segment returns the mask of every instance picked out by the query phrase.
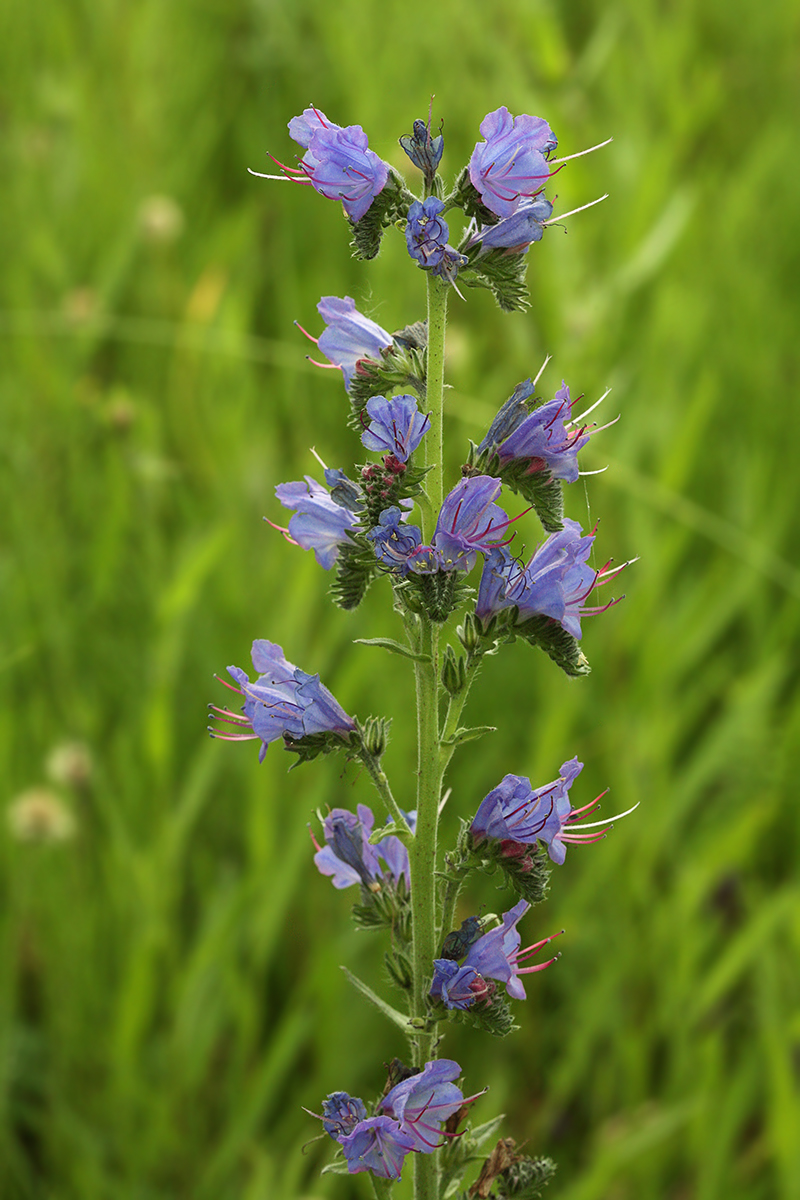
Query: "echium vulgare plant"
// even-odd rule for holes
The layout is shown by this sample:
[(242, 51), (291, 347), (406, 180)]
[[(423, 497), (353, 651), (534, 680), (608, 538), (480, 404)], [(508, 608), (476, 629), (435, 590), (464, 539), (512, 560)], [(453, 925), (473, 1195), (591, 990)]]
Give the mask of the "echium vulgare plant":
[[(484, 658), (520, 641), (546, 654), (568, 677), (590, 671), (581, 646), (582, 617), (604, 612), (616, 601), (595, 602), (594, 593), (625, 566), (590, 566), (596, 534), (563, 515), (563, 487), (579, 478), (578, 455), (596, 429), (577, 413), (568, 385), (537, 395), (538, 376), (518, 383), (478, 442), (470, 443), (459, 478), (445, 480), (442, 443), (446, 306), (452, 290), (489, 288), (504, 311), (526, 309), (527, 251), (556, 219), (544, 189), (568, 158), (556, 157), (557, 138), (544, 119), (499, 108), (484, 118), (473, 154), (448, 193), (438, 172), (444, 139), (420, 119), (399, 143), (423, 179), (422, 196), (415, 196), (399, 173), (371, 150), (360, 126), (339, 127), (314, 107), (289, 121), (289, 134), (304, 149), (298, 165), (269, 178), (296, 181), (343, 205), (356, 258), (374, 258), (386, 229), (399, 228), (427, 287), (427, 316), (388, 333), (345, 297), (325, 296), (317, 306), (325, 328), (314, 340), (330, 368), (341, 370), (354, 432), (370, 459), (349, 474), (338, 468), (276, 486), (277, 501), (292, 514), (282, 531), (290, 544), (313, 551), (320, 567), (332, 574), (331, 598), (343, 609), (354, 609), (377, 579), (402, 620), (405, 640), (372, 639), (381, 649), (403, 658), (415, 675), (417, 712), (416, 794), (395, 794), (382, 765), (390, 723), (385, 717), (361, 721), (346, 712), (319, 678), (288, 661), (281, 646), (259, 638), (252, 645), (253, 678), (237, 665), (228, 668), (237, 706), (212, 708), (216, 737), (259, 742), (261, 760), (274, 741), (303, 762), (335, 751), (361, 763), (376, 792), (381, 825), (367, 804), (321, 813), (314, 862), (336, 889), (358, 888), (353, 917), (361, 928), (385, 932), (391, 1003), (348, 972), (353, 986), (391, 1021), (407, 1043), (371, 1102), (334, 1090), (313, 1111), (338, 1149), (328, 1170), (369, 1174), (377, 1197), (388, 1196), (403, 1170), (413, 1169), (415, 1200), (537, 1196), (556, 1168), (550, 1159), (522, 1154), (509, 1137), (490, 1145), (501, 1118), (474, 1127), (468, 1118), (481, 1086), (464, 1095), (459, 1063), (440, 1056), (447, 1021), (467, 1022), (483, 1035), (503, 1036), (516, 1029), (514, 1003), (526, 999), (524, 979), (549, 967), (553, 933), (524, 945), (519, 926), (545, 895), (551, 864), (563, 865), (568, 845), (596, 842), (614, 819), (590, 819), (600, 797), (574, 807), (571, 793), (584, 765), (575, 757), (562, 764), (554, 781), (535, 786), (527, 777), (507, 773), (485, 797), (467, 797), (456, 843), (441, 854), (437, 835), (446, 771), (456, 749), (487, 731), (462, 725), (464, 705)], [(456, 924), (456, 905), (467, 876), (497, 875), (519, 899), (503, 915), (470, 915)], [(504, 488), (520, 494), (541, 525), (544, 537), (527, 562), (515, 551), (515, 523), (502, 506)], [(450, 214), (462, 212), (467, 222), (457, 246), (450, 243)]]

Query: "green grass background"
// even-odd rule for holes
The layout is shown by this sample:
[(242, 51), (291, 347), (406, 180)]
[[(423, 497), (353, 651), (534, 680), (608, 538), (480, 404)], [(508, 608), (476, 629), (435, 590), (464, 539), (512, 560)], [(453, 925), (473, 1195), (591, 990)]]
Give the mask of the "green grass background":
[[(401, 799), (413, 791), (409, 671), (352, 638), (397, 633), (379, 587), (355, 615), (332, 609), (313, 557), (287, 546), (261, 519), (282, 520), (273, 485), (314, 469), (310, 444), (333, 466), (358, 458), (339, 377), (310, 368), (294, 318), (316, 332), (319, 296), (348, 294), (390, 330), (422, 315), (425, 283), (395, 236), (374, 264), (352, 262), (339, 207), (309, 192), (246, 175), (292, 153), (285, 122), (313, 101), (339, 123), (362, 123), (376, 152), (404, 169), (396, 141), (436, 96), (451, 177), (470, 154), (482, 116), (499, 105), (548, 117), (568, 154), (613, 135), (614, 144), (558, 175), (559, 210), (611, 195), (530, 251), (531, 313), (504, 318), (482, 292), (451, 304), (448, 423), (451, 468), (518, 381), (552, 353), (546, 388), (567, 382), (621, 420), (586, 449), (584, 467), (610, 469), (570, 489), (569, 515), (599, 524), (598, 559), (641, 557), (625, 576), (626, 602), (584, 626), (591, 677), (570, 683), (544, 656), (516, 646), (487, 665), (469, 714), (499, 730), (455, 759), (445, 837), (507, 770), (545, 781), (575, 752), (585, 761), (580, 802), (611, 786), (606, 812), (642, 805), (599, 846), (571, 849), (545, 904), (526, 922), (530, 940), (565, 926), (560, 964), (532, 982), (514, 1040), (452, 1036), (470, 1091), (491, 1084), (475, 1116), (508, 1112), (507, 1133), (561, 1162), (551, 1193), (566, 1200), (794, 1200), (800, 1193), (800, 906), (798, 818), (798, 349), (798, 9), (788, 0), (752, 6), (739, 0), (499, 0), (385, 5), (374, 0), (43, 3), (3, 9), (0, 117), (3, 193), (0, 341), (0, 764), (4, 804), (45, 780), (45, 758), (66, 737), (88, 743), (95, 763), (90, 785), (60, 791), (78, 826), (69, 842), (30, 845), (0, 827), (0, 1196), (18, 1200), (257, 1200), (367, 1196), (367, 1180), (319, 1178), (330, 1144), (300, 1148), (319, 1128), (302, 1112), (335, 1088), (375, 1096), (397, 1039), (345, 986), (340, 962), (380, 985), (379, 942), (351, 930), (348, 900), (314, 872), (306, 826), (316, 806), (370, 802), (366, 778), (328, 758), (286, 777), (286, 755), (208, 741), (204, 704), (221, 696), (211, 674), (246, 658), (255, 635), (282, 642), (289, 658), (320, 675), (350, 712), (396, 716), (387, 766)], [(157, 243), (143, 226), (142, 204), (160, 193), (182, 210), (182, 236)], [(463, 911), (505, 902), (486, 879), (475, 883)]]

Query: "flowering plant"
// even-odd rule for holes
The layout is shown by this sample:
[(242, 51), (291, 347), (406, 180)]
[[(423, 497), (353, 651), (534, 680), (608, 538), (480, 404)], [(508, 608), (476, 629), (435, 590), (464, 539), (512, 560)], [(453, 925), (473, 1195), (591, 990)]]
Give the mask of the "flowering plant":
[[(260, 759), (275, 741), (303, 761), (335, 751), (363, 763), (387, 820), (380, 827), (367, 804), (320, 813), (322, 845), (314, 833), (314, 864), (336, 889), (359, 888), (353, 917), (362, 928), (389, 932), (386, 965), (399, 998), (390, 1003), (348, 972), (358, 992), (377, 1007), (407, 1041), (408, 1066), (395, 1058), (381, 1097), (371, 1104), (334, 1090), (321, 1103), (322, 1129), (340, 1148), (329, 1169), (368, 1174), (377, 1196), (386, 1196), (411, 1159), (415, 1200), (440, 1200), (454, 1195), (499, 1123), (469, 1124), (470, 1107), (483, 1093), (463, 1096), (459, 1063), (438, 1057), (447, 1021), (462, 1020), (484, 1034), (504, 1036), (516, 1028), (509, 1001), (526, 999), (522, 978), (548, 968), (558, 956), (530, 963), (559, 934), (549, 934), (523, 949), (518, 925), (544, 897), (551, 864), (564, 865), (567, 844), (591, 843), (603, 837), (612, 818), (586, 822), (601, 797), (573, 809), (570, 793), (584, 766), (576, 757), (564, 763), (555, 782), (536, 787), (524, 776), (508, 774), (484, 797), (467, 797), (457, 843), (440, 854), (438, 831), (446, 771), (456, 748), (487, 731), (461, 725), (462, 712), (484, 657), (520, 639), (544, 651), (568, 676), (585, 675), (590, 668), (581, 647), (582, 617), (603, 612), (617, 601), (588, 604), (593, 592), (623, 568), (590, 566), (596, 535), (563, 515), (563, 488), (579, 477), (578, 456), (592, 433), (564, 381), (551, 399), (534, 395), (541, 374), (517, 385), (478, 444), (472, 444), (460, 479), (445, 481), (442, 449), (446, 310), (451, 291), (488, 287), (503, 310), (525, 309), (527, 253), (553, 221), (553, 203), (543, 189), (568, 158), (554, 159), (557, 140), (546, 120), (500, 108), (484, 118), (473, 154), (448, 194), (438, 172), (445, 141), (421, 120), (399, 142), (424, 179), (421, 198), (372, 150), (360, 126), (339, 127), (314, 107), (289, 121), (289, 134), (305, 151), (298, 165), (269, 178), (296, 181), (343, 205), (357, 258), (373, 258), (387, 229), (401, 227), (411, 261), (426, 274), (427, 317), (391, 334), (359, 311), (350, 297), (325, 296), (317, 307), (326, 327), (315, 341), (331, 369), (341, 369), (354, 427), (371, 459), (351, 476), (323, 465), (324, 485), (311, 476), (276, 486), (276, 498), (293, 513), (282, 533), (333, 575), (332, 598), (344, 609), (355, 608), (373, 582), (383, 587), (403, 622), (405, 640), (371, 639), (386, 651), (404, 657), (415, 674), (418, 736), (415, 794), (396, 798), (382, 764), (390, 721), (351, 717), (318, 678), (291, 664), (277, 644), (257, 639), (252, 648), (255, 682), (240, 667), (228, 667), (241, 710), (212, 706), (216, 737), (260, 741)], [(487, 1157), (468, 1196), (537, 1196), (556, 1168), (549, 1159), (519, 1153), (511, 1139), (501, 1139)], [(499, 872), (517, 899), (502, 916), (472, 914), (456, 924), (456, 906), (467, 877)], [(515, 549), (515, 523), (534, 511), (546, 536), (526, 564)], [(531, 507), (512, 520), (501, 503), (504, 489), (519, 492)], [(459, 243), (450, 246), (452, 216), (468, 218)]]

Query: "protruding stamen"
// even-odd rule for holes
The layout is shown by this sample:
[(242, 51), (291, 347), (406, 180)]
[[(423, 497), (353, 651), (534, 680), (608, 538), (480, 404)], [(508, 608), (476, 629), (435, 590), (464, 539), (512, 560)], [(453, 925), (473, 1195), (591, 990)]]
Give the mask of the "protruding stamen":
[(569, 423), (572, 424), (577, 424), (580, 422), (600, 405), (610, 392), (612, 388), (608, 388), (599, 399), (592, 404), (578, 416), (573, 418)]
[(551, 360), (552, 355), (547, 355), (533, 382), (534, 387), (537, 385), (539, 380), (545, 369)]
[(318, 338), (313, 337), (296, 319), (293, 324), (311, 341), (315, 344), (318, 344)]
[(563, 164), (567, 162), (586, 155), (606, 146), (612, 142), (614, 138), (610, 138), (589, 148), (568, 156), (558, 159), (548, 160), (554, 165)]
[(596, 822), (581, 825), (580, 832), (584, 831), (591, 828), (600, 828), (631, 814), (637, 808), (641, 802), (637, 802), (634, 806), (623, 812)]
[(558, 216), (542, 222), (543, 227), (559, 223), (565, 219), (598, 204), (608, 198), (609, 194), (604, 195), (580, 207), (563, 214), (558, 214)]

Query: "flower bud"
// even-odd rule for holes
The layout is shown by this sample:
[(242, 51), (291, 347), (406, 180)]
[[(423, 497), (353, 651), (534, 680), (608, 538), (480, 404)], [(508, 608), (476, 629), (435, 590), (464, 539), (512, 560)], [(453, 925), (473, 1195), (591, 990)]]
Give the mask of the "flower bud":
[(463, 689), (465, 682), (465, 670), (466, 664), (463, 656), (456, 658), (453, 648), (448, 644), (445, 650), (443, 658), (442, 675), (443, 686), (452, 695), (456, 695)]
[(430, 126), (420, 119), (413, 121), (413, 134), (400, 137), (399, 143), (412, 162), (416, 166), (423, 172), (426, 182), (430, 186), (442, 157), (444, 146), (444, 141), (441, 133), (435, 137), (431, 137)]

